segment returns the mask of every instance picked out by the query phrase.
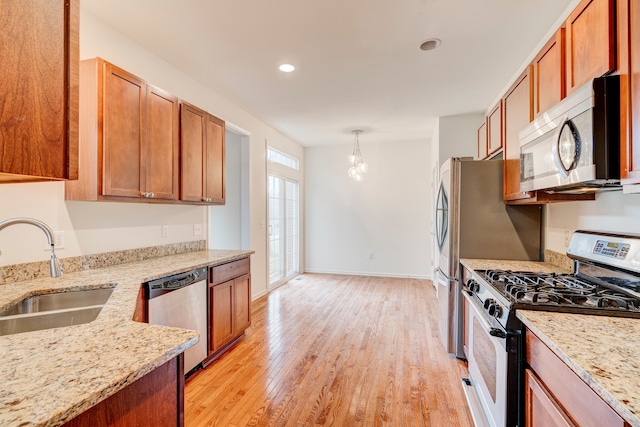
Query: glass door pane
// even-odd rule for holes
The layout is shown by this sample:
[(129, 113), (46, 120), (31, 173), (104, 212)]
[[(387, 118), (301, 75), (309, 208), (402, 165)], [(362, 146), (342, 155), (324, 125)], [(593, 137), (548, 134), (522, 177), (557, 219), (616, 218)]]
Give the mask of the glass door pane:
[(268, 220), (269, 264), (269, 284), (272, 285), (282, 281), (287, 278), (298, 273), (299, 269), (299, 207), (298, 186), (297, 182), (272, 175), (268, 175)]

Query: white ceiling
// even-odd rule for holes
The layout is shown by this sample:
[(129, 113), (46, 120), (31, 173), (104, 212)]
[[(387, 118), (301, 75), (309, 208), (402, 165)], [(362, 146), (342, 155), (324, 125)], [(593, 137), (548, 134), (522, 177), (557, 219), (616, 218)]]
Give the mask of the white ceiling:
[[(353, 142), (352, 129), (364, 129), (360, 139), (363, 146), (374, 141), (421, 141), (430, 139), (436, 117), (486, 110), (532, 52), (572, 0), (108, 0), (81, 0), (81, 7), (173, 65), (214, 89), (223, 96), (304, 146)], [(437, 50), (426, 52), (419, 49), (420, 42), (433, 37), (441, 38), (442, 44)], [(290, 74), (281, 73), (277, 67), (283, 61), (296, 65), (296, 71)]]

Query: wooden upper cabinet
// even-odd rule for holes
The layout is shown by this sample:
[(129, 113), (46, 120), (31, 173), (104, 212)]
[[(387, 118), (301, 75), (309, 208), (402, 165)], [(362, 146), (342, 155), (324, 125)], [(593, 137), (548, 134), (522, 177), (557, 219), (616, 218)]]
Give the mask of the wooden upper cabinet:
[[(143, 141), (143, 123), (145, 92), (145, 82), (127, 72), (107, 63), (99, 64), (99, 68), (104, 69), (104, 113), (101, 121), (104, 128), (102, 143), (104, 160), (103, 183), (102, 195), (107, 196), (139, 197), (143, 182), (141, 163), (141, 152)], [(87, 77), (83, 67), (83, 78)], [(81, 114), (83, 121), (85, 116)]]
[(534, 59), (532, 63), (533, 68), (532, 72), (533, 78), (533, 99), (534, 117), (545, 111), (557, 103), (565, 97), (565, 28), (560, 28), (553, 37), (542, 49)]
[(582, 0), (568, 18), (566, 22), (566, 83), (567, 95), (593, 78), (598, 77), (616, 69), (616, 37), (615, 0)]
[(211, 204), (225, 204), (225, 122), (188, 103), (182, 101), (181, 106), (181, 192), (180, 199), (184, 201), (199, 202)]
[(487, 118), (487, 158), (497, 153), (503, 146), (503, 137), (502, 114), (503, 105), (501, 100), (495, 108), (490, 112)]
[(219, 204), (225, 204), (225, 122), (211, 115), (208, 115), (206, 126), (206, 177), (205, 196), (208, 202)]
[(477, 158), (481, 160), (487, 158), (487, 127), (485, 119), (478, 129), (477, 134)]
[(0, 20), (2, 27), (0, 34), (0, 182), (40, 181), (52, 179), (76, 179), (78, 170), (78, 102), (79, 24), (79, 0), (3, 0), (0, 9)]
[(504, 197), (505, 201), (525, 199), (529, 199), (534, 196), (528, 192), (520, 192), (520, 148), (519, 135), (520, 131), (530, 123), (532, 119), (531, 73), (531, 67), (528, 67), (525, 71), (515, 82), (505, 95), (503, 99), (504, 119), (504, 133), (505, 137), (504, 152)]
[(144, 157), (142, 162), (145, 180), (143, 188), (147, 193), (151, 192), (153, 198), (177, 200), (179, 195), (179, 99), (164, 91), (147, 83), (145, 140), (143, 146)]
[(81, 165), (79, 182), (66, 182), (66, 198), (73, 200), (171, 201), (178, 199), (179, 191), (178, 171), (179, 167), (179, 103), (177, 98), (131, 74), (99, 58), (81, 61), (81, 79), (80, 90), (81, 96), (80, 149)]
[(635, 0), (619, 0), (618, 5), (618, 18), (619, 24), (618, 28), (621, 100), (620, 122), (621, 150), (621, 180), (625, 187), (625, 191), (640, 193), (640, 165), (640, 4)]

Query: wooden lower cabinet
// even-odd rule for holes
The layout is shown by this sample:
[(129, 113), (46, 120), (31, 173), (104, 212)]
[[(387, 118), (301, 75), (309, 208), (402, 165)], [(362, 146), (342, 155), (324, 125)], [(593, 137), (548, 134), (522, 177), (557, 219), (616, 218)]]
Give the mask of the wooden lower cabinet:
[(526, 360), (528, 367), (525, 372), (525, 414), (527, 427), (572, 426), (593, 426), (624, 427), (629, 426), (609, 405), (539, 339), (534, 333), (526, 329)]
[(114, 427), (118, 426), (127, 427), (131, 426), (144, 427), (179, 427), (184, 425), (184, 388), (183, 355), (180, 355), (157, 368), (138, 380), (64, 424), (65, 427)]
[(575, 426), (575, 425), (553, 397), (531, 370), (527, 369), (525, 373), (525, 426), (543, 426), (547, 427), (562, 426)]
[(216, 357), (225, 349), (229, 347), (242, 336), (251, 323), (251, 312), (250, 308), (251, 298), (251, 286), (249, 257), (210, 268), (209, 286), (209, 316), (208, 351), (209, 357), (205, 361), (205, 365)]
[(235, 334), (234, 323), (234, 279), (221, 284), (211, 285), (209, 289), (211, 313), (210, 314), (210, 332), (209, 353), (214, 352), (218, 350), (233, 339)]

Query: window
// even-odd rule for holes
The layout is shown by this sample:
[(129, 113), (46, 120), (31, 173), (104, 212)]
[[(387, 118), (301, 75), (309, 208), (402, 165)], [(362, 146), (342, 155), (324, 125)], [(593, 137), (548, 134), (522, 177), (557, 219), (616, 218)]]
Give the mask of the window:
[(274, 149), (268, 146), (267, 151), (267, 160), (276, 163), (283, 165), (296, 170), (299, 170), (299, 163), (297, 159)]

